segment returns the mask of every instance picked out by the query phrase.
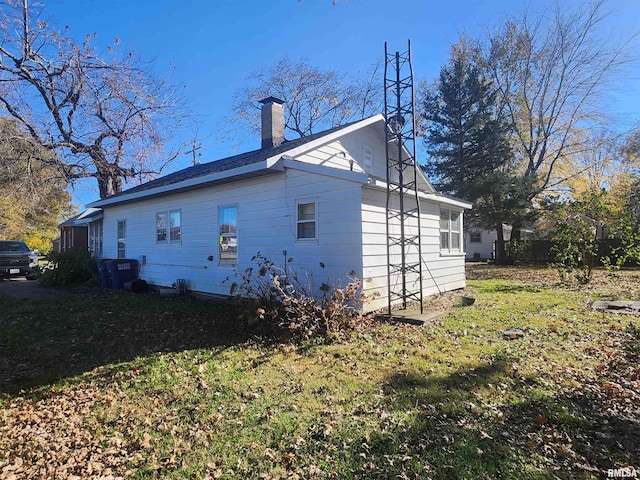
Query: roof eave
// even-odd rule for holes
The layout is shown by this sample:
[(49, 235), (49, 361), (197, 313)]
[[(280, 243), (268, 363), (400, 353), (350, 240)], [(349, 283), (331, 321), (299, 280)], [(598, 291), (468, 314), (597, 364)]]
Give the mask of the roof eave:
[(140, 191), (127, 195), (126, 190), (123, 194), (113, 197), (109, 197), (88, 204), (88, 207), (98, 207), (102, 208), (130, 202), (192, 190), (208, 186), (233, 182), (248, 178), (252, 178), (282, 171), (283, 168), (280, 162), (272, 157), (263, 161), (224, 171), (198, 177), (167, 185)]

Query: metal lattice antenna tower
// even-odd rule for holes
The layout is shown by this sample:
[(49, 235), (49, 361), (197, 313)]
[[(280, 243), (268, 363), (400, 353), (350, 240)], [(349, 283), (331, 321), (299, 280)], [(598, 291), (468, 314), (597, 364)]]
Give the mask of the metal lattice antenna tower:
[(388, 54), (386, 41), (385, 48), (384, 96), (386, 127), (387, 186), (386, 215), (388, 277), (388, 312), (390, 316), (392, 304), (401, 303), (401, 307), (405, 310), (410, 302), (419, 302), (421, 314), (423, 310), (422, 293), (422, 265), (420, 215), (420, 207), (418, 198), (416, 150), (415, 104), (411, 58), (411, 45), (409, 40), (408, 49), (405, 53)]

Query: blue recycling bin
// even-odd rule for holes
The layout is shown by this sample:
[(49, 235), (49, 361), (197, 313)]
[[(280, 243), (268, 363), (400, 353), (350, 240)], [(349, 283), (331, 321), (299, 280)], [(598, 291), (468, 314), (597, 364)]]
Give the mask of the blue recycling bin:
[(108, 268), (108, 264), (112, 261), (109, 259), (97, 259), (96, 261), (98, 273), (98, 280), (100, 288), (111, 288), (110, 280), (110, 276)]
[(138, 260), (128, 259), (114, 259), (107, 263), (107, 267), (110, 277), (110, 287), (114, 289), (123, 289), (125, 283), (130, 282), (138, 278), (139, 264)]

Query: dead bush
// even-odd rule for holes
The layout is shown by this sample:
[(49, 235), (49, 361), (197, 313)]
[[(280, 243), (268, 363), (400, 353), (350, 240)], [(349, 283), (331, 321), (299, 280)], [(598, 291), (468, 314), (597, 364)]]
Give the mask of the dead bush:
[[(280, 267), (259, 252), (251, 259), (255, 265), (226, 278), (223, 282), (230, 285), (230, 295), (235, 297), (244, 310), (246, 317), (250, 323), (262, 322), (268, 327), (287, 330), (296, 335), (307, 337), (314, 336), (327, 336), (354, 329), (363, 319), (362, 312), (361, 281), (353, 275), (348, 275), (346, 286), (322, 283), (317, 290), (322, 294), (316, 292), (314, 275), (293, 265), (286, 268)], [(292, 258), (287, 258), (287, 264), (292, 264)], [(320, 261), (319, 267), (324, 269), (324, 264)]]

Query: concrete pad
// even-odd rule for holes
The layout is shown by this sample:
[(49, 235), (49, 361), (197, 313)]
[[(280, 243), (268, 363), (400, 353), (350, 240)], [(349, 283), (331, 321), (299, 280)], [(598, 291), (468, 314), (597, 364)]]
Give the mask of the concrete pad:
[(640, 301), (595, 301), (592, 306), (592, 309), (596, 311), (600, 311), (609, 313), (624, 314), (640, 316)]
[[(402, 310), (392, 311), (391, 320), (393, 321), (421, 326), (424, 326), (430, 324), (445, 313), (441, 311), (424, 311), (421, 314), (419, 310)], [(388, 314), (380, 314), (379, 318), (389, 319)]]

